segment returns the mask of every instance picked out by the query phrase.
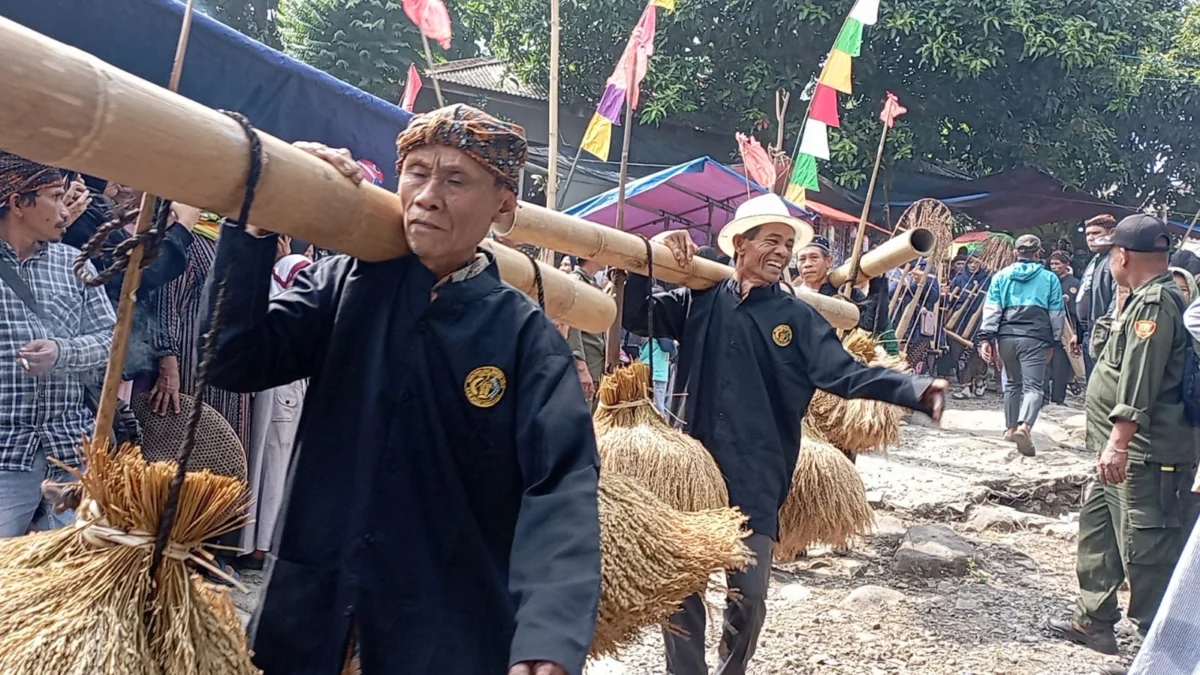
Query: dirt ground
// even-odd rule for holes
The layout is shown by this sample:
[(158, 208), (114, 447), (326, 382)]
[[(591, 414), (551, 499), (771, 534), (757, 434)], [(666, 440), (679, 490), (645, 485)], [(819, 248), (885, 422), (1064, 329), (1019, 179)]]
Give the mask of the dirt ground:
[[(902, 445), (883, 456), (859, 457), (858, 466), (877, 514), (876, 533), (858, 542), (847, 557), (816, 550), (806, 559), (773, 565), (767, 621), (750, 671), (751, 675), (832, 674), (877, 675), (904, 673), (971, 675), (1090, 675), (1107, 657), (1051, 638), (1043, 627), (1046, 618), (1068, 614), (1077, 589), (1074, 573), (1074, 535), (1081, 491), (1092, 471), (1093, 457), (1083, 449), (1083, 416), (1079, 401), (1045, 408), (1035, 430), (1036, 458), (1022, 458), (1002, 439), (1003, 419), (998, 395), (951, 403), (940, 429), (915, 416), (905, 426)], [(892, 558), (906, 529), (924, 523), (946, 524), (976, 545), (976, 556), (966, 577), (930, 579), (896, 573)], [(652, 629), (619, 658), (590, 663), (587, 675), (660, 675), (665, 673), (661, 635)], [(966, 521), (978, 504), (1002, 505), (1041, 516), (1029, 530), (975, 532)], [(261, 575), (246, 573), (251, 595), (237, 594), (239, 607), (249, 613), (256, 602)], [(848, 594), (866, 585), (889, 590), (877, 591), (862, 604), (845, 604)], [(719, 615), (712, 610), (709, 624), (710, 666), (715, 665)], [(1128, 661), (1130, 628), (1120, 626), (1124, 661)], [(714, 590), (709, 597), (716, 607), (722, 596)]]

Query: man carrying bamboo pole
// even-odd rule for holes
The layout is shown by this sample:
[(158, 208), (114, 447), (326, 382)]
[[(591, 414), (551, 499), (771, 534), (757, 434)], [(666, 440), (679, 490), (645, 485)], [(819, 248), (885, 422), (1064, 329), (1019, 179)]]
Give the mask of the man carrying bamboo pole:
[[(828, 239), (822, 236), (814, 236), (811, 242), (799, 251), (796, 258), (800, 280), (805, 287), (828, 297), (836, 297), (839, 291), (828, 279), (833, 263), (832, 251)], [(870, 293), (865, 293), (856, 286), (852, 291), (851, 300), (859, 307), (859, 328), (873, 334), (881, 332), (886, 328), (886, 316), (880, 316), (881, 309), (887, 306), (887, 280), (878, 276), (869, 282)]]
[[(758, 562), (746, 571), (729, 575), (729, 587), (738, 589), (738, 598), (727, 603), (717, 674), (744, 675), (764, 622), (772, 549), (778, 536), (777, 513), (787, 497), (800, 446), (801, 420), (817, 387), (847, 398), (868, 398), (886, 401), (940, 418), (946, 382), (860, 365), (845, 351), (830, 325), (809, 305), (781, 289), (780, 277), (797, 247), (812, 237), (810, 225), (790, 215), (784, 201), (769, 193), (745, 202), (719, 236), (722, 250), (736, 259), (734, 276), (703, 292), (682, 288), (648, 298), (649, 278), (630, 274), (625, 288), (623, 324), (631, 332), (675, 339), (681, 346), (675, 390), (683, 404), (676, 413), (686, 424), (685, 430), (711, 451), (728, 484), (731, 505), (740, 507), (749, 517), (754, 534), (746, 540)], [(707, 675), (704, 645), (706, 610), (700, 595), (689, 598), (671, 620), (683, 633), (664, 632), (668, 670), (675, 675)], [(698, 249), (686, 231), (668, 231), (654, 238), (668, 247), (680, 265), (688, 265)], [(654, 322), (651, 333), (646, 311), (651, 303)]]
[[(210, 371), (213, 385), (247, 393), (311, 377), (292, 464), (282, 525), (270, 560), (268, 585), (251, 630), (256, 663), (268, 673), (337, 673), (351, 643), (357, 642), (364, 675), (447, 673), (580, 675), (594, 633), (600, 590), (598, 463), (591, 421), (570, 349), (551, 323), (524, 295), (500, 281), (493, 255), (477, 248), (492, 223), (515, 209), (518, 175), (527, 155), (523, 129), (457, 104), (416, 117), (397, 140), (403, 227), (413, 255), (374, 264), (336, 255), (299, 273), (292, 288), (268, 301), (270, 271), (275, 259), (275, 237), (233, 227), (224, 228), (214, 268), (228, 295)], [(358, 181), (360, 170), (346, 152), (308, 145), (307, 149)]]

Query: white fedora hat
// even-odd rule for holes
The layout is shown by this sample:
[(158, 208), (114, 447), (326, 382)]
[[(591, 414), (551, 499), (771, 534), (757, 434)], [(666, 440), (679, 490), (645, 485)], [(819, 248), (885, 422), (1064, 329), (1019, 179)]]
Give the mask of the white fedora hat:
[(721, 251), (732, 258), (735, 254), (733, 240), (735, 236), (744, 234), (757, 227), (772, 223), (778, 223), (790, 226), (794, 229), (796, 236), (793, 252), (806, 246), (813, 239), (814, 231), (810, 224), (792, 215), (786, 203), (781, 197), (772, 193), (767, 193), (745, 201), (737, 208), (734, 219), (724, 226), (718, 236), (718, 245)]

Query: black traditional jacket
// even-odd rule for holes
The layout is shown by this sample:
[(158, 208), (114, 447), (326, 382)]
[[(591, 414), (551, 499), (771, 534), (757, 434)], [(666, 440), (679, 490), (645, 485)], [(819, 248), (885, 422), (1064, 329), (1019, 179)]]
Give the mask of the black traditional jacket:
[(499, 674), (518, 661), (548, 660), (580, 674), (596, 625), (601, 575), (597, 495), (598, 461), (590, 416), (569, 349), (548, 319), (522, 294), (501, 282), (493, 260), (475, 277), (440, 285), (414, 255), (375, 264), (336, 255), (305, 269), (287, 292), (268, 300), (275, 241), (226, 227), (221, 236), (212, 279), (227, 277), (228, 300), (211, 369), (213, 386), (250, 393), (306, 378), (310, 380), (291, 466), (282, 521), (268, 566), (268, 585), (251, 629), (256, 664), (269, 675), (338, 673), (353, 624), (365, 675)]
[[(846, 398), (867, 398), (881, 400), (929, 413), (920, 400), (931, 380), (859, 364), (843, 348), (829, 323), (808, 304), (783, 291), (778, 284), (754, 289), (742, 300), (736, 280), (728, 279), (710, 289), (696, 292), (685, 288), (654, 295), (654, 335), (673, 338), (681, 344), (674, 399), (682, 402), (676, 413), (685, 423), (685, 431), (711, 451), (727, 482), (731, 503), (749, 515), (752, 530), (777, 540), (777, 514), (788, 493), (801, 441), (801, 421), (817, 387)], [(626, 285), (623, 324), (631, 332), (647, 335), (647, 278), (631, 274)]]

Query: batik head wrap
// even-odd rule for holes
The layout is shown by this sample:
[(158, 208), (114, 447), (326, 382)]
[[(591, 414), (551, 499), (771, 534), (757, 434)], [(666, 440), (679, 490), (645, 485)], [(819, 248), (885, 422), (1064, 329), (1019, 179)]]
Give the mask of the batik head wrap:
[(35, 162), (20, 156), (6, 152), (0, 150), (0, 204), (7, 202), (12, 195), (32, 192), (44, 187), (52, 185), (63, 185), (64, 175), (56, 168)]
[(518, 125), (501, 121), (475, 108), (462, 104), (455, 104), (414, 117), (406, 130), (397, 137), (397, 172), (401, 172), (405, 156), (414, 149), (431, 145), (441, 145), (461, 150), (485, 168), (515, 193), (518, 189), (520, 172), (527, 159), (527, 143), (524, 129)]

